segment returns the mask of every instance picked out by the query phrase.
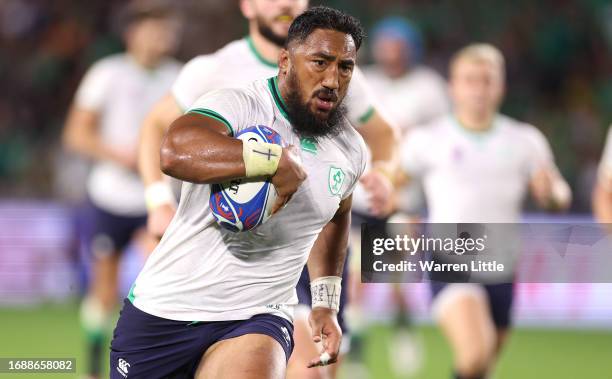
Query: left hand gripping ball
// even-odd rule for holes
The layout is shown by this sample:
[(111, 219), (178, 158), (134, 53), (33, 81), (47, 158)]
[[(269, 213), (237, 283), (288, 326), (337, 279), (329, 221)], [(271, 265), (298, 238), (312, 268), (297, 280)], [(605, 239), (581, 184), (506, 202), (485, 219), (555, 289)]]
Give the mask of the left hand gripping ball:
[[(269, 178), (240, 178), (224, 183), (211, 185), (211, 195), (209, 201), (210, 208), (219, 225), (234, 232), (248, 231), (267, 221), (271, 215), (271, 211), (277, 197), (276, 191)], [(253, 140), (259, 142), (271, 143), (282, 145), (282, 139), (278, 133), (267, 126), (260, 125), (247, 128), (239, 132), (235, 137), (244, 141)]]

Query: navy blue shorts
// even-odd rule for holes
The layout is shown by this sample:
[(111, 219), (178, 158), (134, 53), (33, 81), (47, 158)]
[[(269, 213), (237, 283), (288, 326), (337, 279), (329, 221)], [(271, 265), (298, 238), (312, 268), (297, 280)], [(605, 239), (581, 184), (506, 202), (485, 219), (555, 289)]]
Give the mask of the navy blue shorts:
[(124, 250), (131, 240), (135, 232), (146, 225), (147, 219), (147, 215), (130, 216), (116, 215), (98, 207), (90, 202), (87, 212), (87, 216), (90, 220), (90, 229), (88, 233), (89, 237), (91, 251), (96, 254), (113, 253), (119, 253)]
[[(339, 306), (339, 311), (337, 316), (338, 322), (343, 334), (348, 334), (349, 329), (344, 318), (344, 309), (348, 301), (349, 275), (348, 263), (349, 259), (350, 250), (349, 250), (345, 259), (342, 278), (342, 288)], [(304, 304), (311, 308), (312, 300), (310, 286), (310, 278), (307, 266), (304, 266), (299, 280), (296, 289), (299, 304)]]
[(110, 357), (110, 378), (115, 379), (133, 378), (164, 379), (193, 378), (203, 353), (216, 342), (248, 334), (263, 334), (272, 337), (283, 347), (288, 361), (293, 349), (293, 324), (286, 319), (268, 314), (257, 315), (247, 320), (210, 322), (190, 322), (169, 320), (151, 315), (136, 308), (129, 300), (125, 299), (123, 308), (113, 335)]
[[(498, 328), (508, 328), (511, 324), (511, 311), (514, 295), (514, 283), (503, 283), (501, 284), (481, 284), (487, 295), (491, 315), (494, 325)], [(435, 281), (431, 281), (430, 286), (432, 291), (432, 295), (434, 298), (448, 285), (453, 283), (447, 283)]]

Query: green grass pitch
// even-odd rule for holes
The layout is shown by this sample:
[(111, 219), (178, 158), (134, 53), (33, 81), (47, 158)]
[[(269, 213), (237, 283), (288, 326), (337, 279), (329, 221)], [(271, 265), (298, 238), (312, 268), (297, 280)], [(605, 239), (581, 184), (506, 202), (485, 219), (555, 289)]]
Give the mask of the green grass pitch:
[[(493, 379), (574, 379), (578, 378), (601, 379), (612, 378), (612, 330), (517, 329), (513, 332), (500, 360)], [(0, 309), (0, 357), (8, 358), (37, 357), (77, 358), (77, 372), (80, 373), (86, 366), (86, 357), (84, 350), (83, 335), (78, 325), (77, 304), (63, 305), (50, 305), (32, 308), (12, 309)], [(421, 371), (408, 378), (429, 379), (450, 378), (451, 358), (450, 352), (438, 330), (430, 326), (417, 326), (414, 331), (424, 345), (424, 358)], [(388, 361), (389, 340), (394, 332), (389, 326), (377, 325), (367, 330), (364, 348), (365, 363), (372, 379), (402, 379), (392, 374)], [(80, 376), (72, 374), (0, 374), (0, 378), (28, 379), (33, 378), (74, 378)]]

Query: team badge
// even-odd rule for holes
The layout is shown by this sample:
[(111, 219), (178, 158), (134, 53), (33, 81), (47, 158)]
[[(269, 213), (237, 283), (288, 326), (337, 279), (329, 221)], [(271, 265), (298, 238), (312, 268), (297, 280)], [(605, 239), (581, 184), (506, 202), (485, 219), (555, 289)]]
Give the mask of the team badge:
[(329, 172), (329, 176), (328, 181), (330, 193), (335, 196), (335, 195), (339, 195), (346, 175), (345, 174), (342, 169), (332, 166), (331, 165)]

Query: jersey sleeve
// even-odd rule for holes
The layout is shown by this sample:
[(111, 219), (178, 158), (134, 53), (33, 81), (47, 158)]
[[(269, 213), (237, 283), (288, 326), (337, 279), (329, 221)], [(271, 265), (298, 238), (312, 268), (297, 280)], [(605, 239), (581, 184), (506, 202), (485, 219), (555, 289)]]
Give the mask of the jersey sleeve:
[(80, 84), (75, 96), (75, 103), (77, 107), (92, 111), (100, 111), (104, 106), (109, 95), (109, 90), (113, 80), (113, 67), (110, 61), (106, 60), (101, 60), (96, 63), (88, 70)]
[(227, 128), (231, 136), (235, 136), (237, 132), (249, 126), (249, 120), (253, 120), (253, 114), (257, 105), (255, 100), (244, 90), (231, 88), (217, 90), (211, 91), (203, 95), (195, 101), (187, 112), (200, 114), (214, 119), (224, 124)]
[(553, 167), (555, 164), (551, 148), (546, 138), (540, 130), (533, 126), (527, 125), (526, 134), (529, 157), (528, 170), (530, 175), (542, 168), (549, 167)]
[(361, 125), (367, 122), (374, 113), (376, 108), (373, 98), (371, 94), (372, 93), (365, 77), (359, 68), (355, 67), (345, 100), (347, 111), (347, 116), (352, 125), (357, 128)]
[(183, 111), (188, 110), (197, 99), (209, 89), (209, 81), (217, 66), (217, 62), (214, 55), (206, 55), (194, 58), (185, 65), (180, 72), (171, 89), (172, 95)]
[(422, 176), (427, 168), (427, 156), (432, 153), (427, 150), (430, 146), (427, 127), (415, 129), (410, 131), (404, 136), (400, 146), (400, 161), (401, 169), (408, 175), (414, 177)]
[(608, 183), (612, 182), (612, 127), (610, 127), (608, 131), (605, 145), (601, 160), (599, 166), (598, 174), (599, 180), (604, 183)]
[(353, 160), (355, 163), (354, 171), (355, 173), (355, 177), (341, 197), (342, 201), (352, 195), (355, 189), (359, 183), (359, 180), (366, 170), (370, 160), (369, 153), (367, 146), (361, 137), (362, 136), (358, 136), (358, 144), (357, 149), (358, 159)]
[(432, 72), (426, 77), (428, 78), (426, 86), (425, 101), (421, 104), (427, 104), (427, 106), (421, 108), (423, 109), (418, 121), (420, 125), (428, 122), (431, 120), (449, 113), (451, 109), (446, 83), (443, 78), (436, 73)]

